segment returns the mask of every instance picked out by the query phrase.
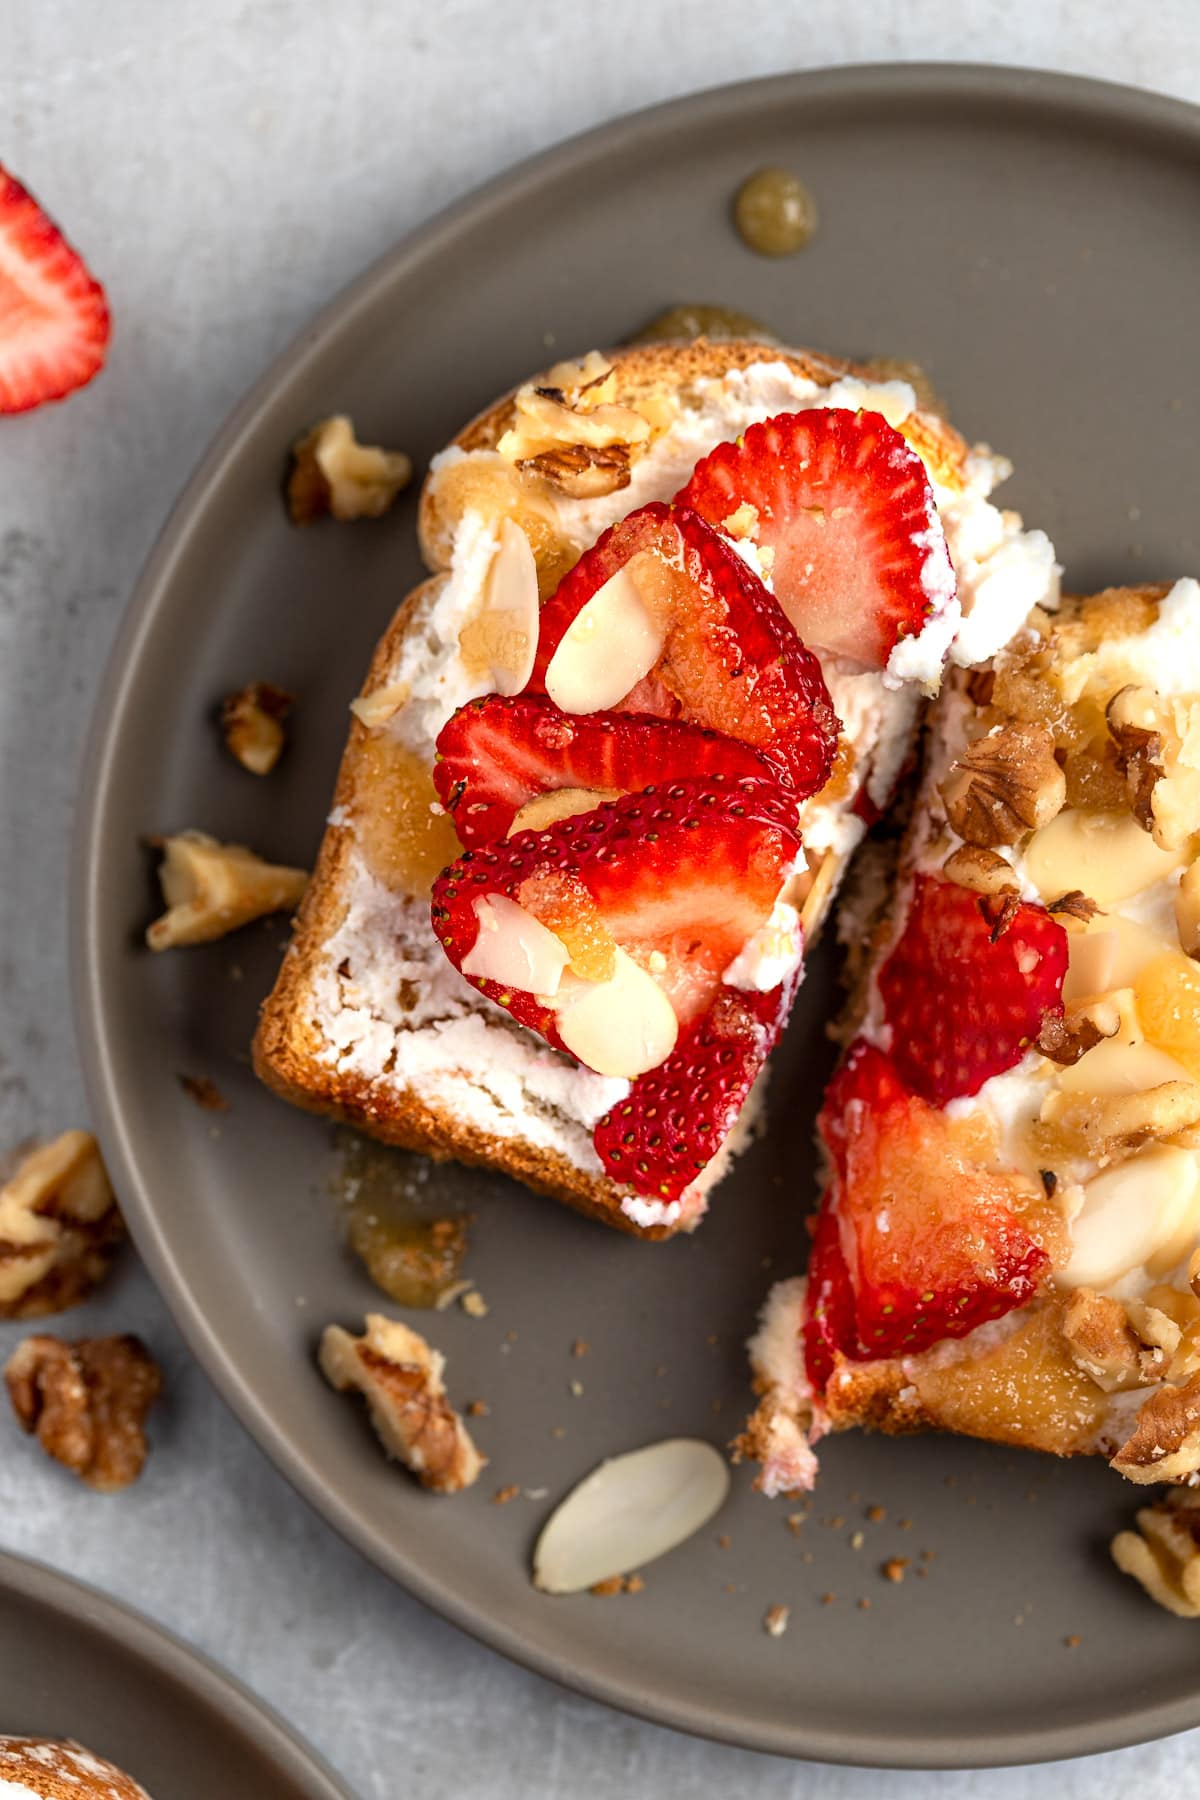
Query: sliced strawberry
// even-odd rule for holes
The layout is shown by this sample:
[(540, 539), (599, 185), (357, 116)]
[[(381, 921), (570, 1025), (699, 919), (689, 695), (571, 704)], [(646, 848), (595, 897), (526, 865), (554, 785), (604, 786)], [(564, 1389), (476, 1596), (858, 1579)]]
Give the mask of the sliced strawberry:
[(0, 413), (18, 413), (61, 398), (91, 380), (104, 363), (111, 323), (103, 290), (30, 193), (0, 165)]
[[(845, 1309), (846, 1292), (826, 1225), (818, 1224), (817, 1286), (810, 1287), (808, 1343), (817, 1369), (825, 1368), (835, 1349), (857, 1359), (913, 1354), (945, 1338), (957, 1338), (1029, 1301), (1050, 1259), (1019, 1216), (1029, 1197), (1028, 1185), (995, 1165), (989, 1145), (973, 1122), (953, 1120), (906, 1089), (890, 1058), (859, 1039), (830, 1083), (819, 1125), (837, 1175), (824, 1209), (835, 1220), (855, 1315), (852, 1339)], [(814, 1308), (823, 1301), (826, 1311), (820, 1324)]]
[(802, 1330), (806, 1371), (815, 1393), (822, 1394), (834, 1369), (836, 1354), (855, 1357), (858, 1345), (854, 1294), (842, 1247), (837, 1215), (836, 1189), (824, 1195), (815, 1223), (808, 1265), (806, 1303)]
[(691, 511), (656, 503), (641, 508), (609, 529), (577, 563), (542, 610), (537, 658), (528, 691), (545, 693), (548, 668), (571, 622), (604, 584), (637, 558), (638, 584), (646, 604), (666, 631), (659, 662), (621, 703), (640, 712), (660, 711), (720, 732), (767, 753), (790, 772), (801, 799), (818, 790), (830, 773), (839, 727), (817, 659), (807, 650), (765, 586), (729, 544)]
[(903, 932), (877, 979), (892, 1037), (892, 1055), (903, 1080), (934, 1105), (977, 1092), (988, 1078), (1017, 1064), (1048, 1014), (1062, 1014), (1062, 986), (1067, 967), (1068, 941), (1063, 926), (1039, 905), (1021, 902), (999, 914), (975, 893), (930, 875), (917, 875)]
[(785, 1024), (797, 981), (793, 979), (764, 994), (723, 986), (707, 1010), (692, 1021), (665, 1062), (634, 1080), (629, 1096), (600, 1119), (594, 1131), (594, 1143), (606, 1172), (616, 1181), (628, 1183), (637, 1193), (669, 1202), (677, 1199), (712, 1158), (736, 1121), (748, 1093)]
[(492, 696), (462, 706), (440, 733), (433, 779), (441, 802), (452, 812), (460, 840), (469, 847), (506, 836), (520, 807), (536, 795), (563, 788), (633, 792), (687, 778), (757, 776), (786, 786), (787, 772), (747, 745), (692, 724), (621, 712), (574, 716), (563, 714), (545, 695)]
[[(460, 969), (480, 933), (475, 902), (496, 893), (526, 908), (540, 904), (546, 871), (563, 870), (578, 878), (612, 940), (652, 974), (667, 995), (682, 1025), (704, 1012), (720, 989), (722, 974), (769, 915), (799, 850), (792, 797), (774, 781), (713, 775), (701, 782), (676, 782), (660, 791), (625, 796), (587, 813), (462, 854), (433, 884), (433, 927), (451, 962)], [(473, 976), (474, 985), (561, 1049), (554, 1010), (536, 995)], [(581, 915), (578, 929), (586, 932), (588, 919)]]
[(718, 526), (742, 506), (758, 514), (750, 535), (759, 547), (774, 551), (772, 578), (775, 595), (806, 644), (882, 669), (899, 640), (920, 632), (934, 614), (946, 614), (955, 602), (956, 581), (924, 464), (903, 438), (879, 413), (813, 408), (753, 424), (738, 440), (720, 445), (699, 463), (677, 500)]

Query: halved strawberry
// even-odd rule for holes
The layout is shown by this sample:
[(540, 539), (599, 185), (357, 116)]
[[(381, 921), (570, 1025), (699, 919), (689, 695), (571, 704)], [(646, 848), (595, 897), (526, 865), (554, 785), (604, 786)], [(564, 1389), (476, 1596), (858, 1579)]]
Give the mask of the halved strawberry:
[(573, 716), (562, 713), (545, 695), (490, 696), (462, 706), (440, 733), (433, 779), (441, 802), (451, 811), (460, 840), (468, 847), (506, 836), (519, 809), (534, 796), (563, 788), (633, 792), (687, 778), (757, 776), (787, 786), (788, 772), (749, 746), (689, 723), (621, 712)]
[(1068, 943), (1063, 926), (1038, 904), (1019, 903), (995, 917), (991, 904), (974, 893), (930, 874), (917, 875), (901, 937), (879, 973), (878, 983), (892, 1037), (892, 1055), (903, 1080), (934, 1105), (977, 1092), (988, 1078), (1017, 1064), (1048, 1014), (1062, 1015), (1062, 986), (1067, 967)]
[(746, 1098), (786, 1022), (796, 985), (796, 977), (764, 994), (723, 986), (707, 1010), (686, 1027), (668, 1060), (634, 1080), (629, 1096), (600, 1119), (594, 1131), (594, 1144), (605, 1169), (614, 1180), (628, 1183), (637, 1193), (669, 1202), (677, 1199), (712, 1158), (735, 1123)]
[(772, 582), (780, 605), (807, 645), (882, 669), (899, 640), (920, 632), (933, 615), (946, 615), (945, 646), (957, 619), (955, 578), (925, 467), (903, 437), (879, 413), (819, 408), (779, 416), (750, 426), (738, 440), (720, 445), (700, 462), (676, 500), (718, 526), (741, 508), (751, 507), (758, 516), (749, 536), (774, 552)]
[(806, 1371), (815, 1393), (821, 1395), (834, 1368), (837, 1353), (855, 1358), (858, 1348), (854, 1293), (842, 1248), (838, 1222), (836, 1190), (824, 1195), (814, 1225), (808, 1265), (806, 1299), (802, 1331)]
[[(906, 1088), (890, 1058), (861, 1039), (852, 1048), (828, 1088), (819, 1126), (837, 1173), (817, 1225), (817, 1286), (810, 1287), (808, 1344), (813, 1366), (826, 1378), (834, 1349), (859, 1360), (913, 1354), (945, 1338), (958, 1338), (1028, 1302), (1036, 1290), (1050, 1257), (1019, 1216), (1032, 1195), (1019, 1176), (996, 1166), (991, 1146), (975, 1121), (952, 1120)], [(828, 1223), (832, 1216), (853, 1302), (853, 1337), (846, 1314), (846, 1293)], [(814, 1308), (823, 1301), (826, 1308), (820, 1328)]]
[[(431, 914), (435, 932), (451, 962), (461, 969), (481, 930), (476, 903), (497, 894), (529, 910), (539, 907), (548, 871), (563, 871), (582, 885), (580, 933), (592, 923), (584, 914), (592, 904), (609, 937), (659, 983), (682, 1025), (704, 1012), (720, 989), (722, 974), (769, 915), (799, 850), (793, 798), (774, 781), (711, 775), (702, 781), (674, 782), (662, 789), (623, 797), (539, 831), (524, 831), (480, 849), (467, 851), (434, 882)], [(473, 975), (474, 985), (560, 1049), (567, 1048), (557, 1029), (555, 1008), (536, 994)]]
[(541, 612), (538, 652), (528, 692), (546, 692), (547, 670), (574, 619), (606, 583), (635, 561), (641, 597), (665, 635), (660, 659), (618, 704), (639, 712), (677, 716), (753, 746), (788, 768), (801, 799), (818, 790), (829, 776), (839, 727), (817, 659), (807, 650), (765, 586), (723, 538), (688, 509), (655, 503), (642, 507), (609, 529), (569, 572)]
[(111, 323), (103, 290), (30, 193), (0, 165), (0, 414), (18, 413), (61, 398), (91, 380), (104, 363)]

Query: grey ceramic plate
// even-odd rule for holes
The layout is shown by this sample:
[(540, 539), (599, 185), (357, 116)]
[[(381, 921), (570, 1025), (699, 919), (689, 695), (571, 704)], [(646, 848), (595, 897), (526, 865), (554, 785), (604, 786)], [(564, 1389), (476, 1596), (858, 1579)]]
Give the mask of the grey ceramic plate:
[(0, 1734), (73, 1737), (133, 1775), (158, 1800), (307, 1800), (350, 1800), (349, 1791), (268, 1711), (209, 1662), (138, 1614), (39, 1564), (0, 1553)]
[[(433, 1321), (457, 1394), (491, 1403), (478, 1434), (493, 1464), (473, 1494), (433, 1502), (385, 1464), (358, 1411), (323, 1388), (311, 1362), (320, 1326), (359, 1318), (373, 1291), (338, 1246), (329, 1130), (256, 1089), (245, 1050), (285, 935), (277, 922), (211, 948), (150, 959), (137, 936), (156, 904), (139, 834), (198, 825), (301, 864), (314, 855), (346, 724), (346, 706), (389, 611), (418, 575), (412, 500), (379, 525), (290, 530), (277, 491), (285, 446), (315, 417), (348, 408), (367, 437), (429, 457), (473, 411), (549, 357), (624, 338), (661, 307), (687, 299), (735, 304), (798, 343), (920, 359), (964, 427), (1019, 459), (1010, 500), (1054, 534), (1075, 583), (1090, 585), (1196, 567), (1196, 296), (1200, 291), (1200, 122), (1190, 109), (1129, 90), (993, 69), (910, 67), (801, 74), (702, 95), (608, 127), (517, 170), (407, 240), (329, 307), (242, 404), (187, 489), (134, 597), (104, 688), (80, 806), (75, 920), (79, 1020), (97, 1121), (139, 1244), (199, 1357), (257, 1439), (335, 1526), (419, 1596), (502, 1651), (595, 1697), (674, 1726), (765, 1750), (866, 1763), (981, 1764), (1087, 1752), (1200, 1723), (1200, 1675), (1189, 1639), (1108, 1565), (1105, 1543), (1135, 1499), (1104, 1467), (1067, 1466), (961, 1442), (844, 1440), (828, 1446), (813, 1518), (795, 1534), (742, 1476), (723, 1523), (654, 1567), (639, 1598), (545, 1600), (528, 1584), (528, 1551), (549, 1499), (490, 1507), (489, 1493), (511, 1481), (556, 1495), (604, 1455), (678, 1431), (726, 1440), (748, 1402), (742, 1345), (770, 1275), (794, 1268), (813, 1191), (809, 1139), (834, 971), (813, 972), (774, 1077), (774, 1125), (724, 1188), (696, 1239), (651, 1248), (619, 1238), (491, 1176), (440, 1168), (428, 1179), (478, 1216), (469, 1265), (492, 1309), (480, 1322), (453, 1311)], [(801, 171), (822, 209), (819, 239), (795, 261), (756, 260), (729, 229), (729, 197), (747, 171), (770, 161)], [(215, 698), (253, 677), (277, 680), (300, 695), (292, 751), (268, 786), (243, 775), (223, 753), (208, 717)], [(214, 1076), (233, 1104), (217, 1125), (179, 1094), (177, 1070)], [(926, 1578), (884, 1583), (881, 1560), (932, 1550)], [(778, 1601), (793, 1608), (787, 1637), (768, 1638), (760, 1619)]]

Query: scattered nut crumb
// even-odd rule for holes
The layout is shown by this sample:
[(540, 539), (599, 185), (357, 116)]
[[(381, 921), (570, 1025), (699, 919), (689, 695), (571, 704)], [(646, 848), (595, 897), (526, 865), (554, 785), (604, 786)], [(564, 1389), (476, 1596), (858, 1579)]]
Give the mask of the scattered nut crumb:
[(738, 1591), (737, 1584), (730, 1582), (723, 1585), (723, 1591), (727, 1594), (736, 1594)]
[(822, 1520), (822, 1524), (833, 1529), (840, 1529), (844, 1527), (845, 1520), (841, 1514), (834, 1514)]
[(385, 514), (412, 476), (412, 463), (406, 454), (358, 444), (350, 418), (338, 414), (317, 424), (293, 445), (285, 492), (288, 514), (293, 523), (303, 526), (328, 513), (341, 522)]
[(495, 1491), (491, 1498), (491, 1505), (506, 1505), (520, 1494), (520, 1484), (514, 1483), (502, 1487)]
[(588, 1354), (591, 1345), (585, 1340), (581, 1338), (577, 1338), (573, 1343), (571, 1349), (571, 1354), (575, 1357), (582, 1357)]
[(920, 1565), (915, 1568), (914, 1573), (918, 1578), (923, 1578), (927, 1577), (929, 1573), (929, 1569), (927, 1565)]
[(858, 1609), (863, 1611), (870, 1610), (871, 1604), (869, 1597), (863, 1596), (858, 1599), (857, 1604)]
[(721, 1533), (716, 1540), (719, 1548), (726, 1550), (730, 1548), (732, 1540), (730, 1534), (726, 1533)]
[(775, 1638), (781, 1637), (786, 1631), (790, 1615), (790, 1608), (783, 1604), (774, 1604), (768, 1608), (763, 1619), (763, 1625), (767, 1634)]
[(908, 1530), (912, 1528), (913, 1521), (909, 1518), (900, 1518), (898, 1521), (899, 1528), (903, 1530)]
[(798, 1535), (808, 1516), (805, 1512), (794, 1512), (786, 1516), (786, 1524), (790, 1532), (794, 1535)]
[(214, 1082), (206, 1076), (195, 1077), (180, 1073), (178, 1079), (180, 1087), (203, 1111), (222, 1113), (229, 1111), (229, 1103)]
[(930, 1562), (934, 1560), (937, 1553), (930, 1549), (924, 1549), (919, 1552), (920, 1557), (923, 1562)]
[(588, 1591), (592, 1594), (599, 1597), (609, 1597), (622, 1593), (624, 1586), (624, 1578), (618, 1575), (593, 1584)]
[(874, 1523), (879, 1523), (884, 1521), (886, 1517), (886, 1510), (882, 1505), (876, 1504), (869, 1506), (866, 1512), (866, 1517), (869, 1522)]
[(456, 1301), (460, 1301), (465, 1294), (473, 1288), (473, 1281), (464, 1278), (453, 1282), (438, 1293), (434, 1301), (434, 1309), (440, 1312), (448, 1310)]
[(820, 1596), (820, 1605), (827, 1606), (833, 1604), (836, 1598), (834, 1592), (826, 1592)]
[(561, 1425), (557, 1425), (551, 1428), (551, 1436), (558, 1439), (565, 1437), (567, 1428)]
[(164, 853), (158, 876), (167, 910), (147, 928), (146, 942), (153, 951), (214, 941), (256, 919), (298, 906), (309, 880), (303, 870), (269, 864), (244, 846), (223, 843), (199, 831), (187, 831), (150, 842)]
[(485, 1317), (489, 1310), (487, 1303), (477, 1288), (469, 1288), (460, 1296), (460, 1303), (462, 1310), (470, 1316), (477, 1319)]
[(236, 760), (249, 772), (262, 776), (271, 772), (278, 762), (287, 741), (283, 723), (294, 703), (294, 696), (269, 682), (255, 682), (226, 697), (222, 706), (221, 723), (225, 744)]
[(335, 1390), (361, 1392), (368, 1404), (371, 1422), (387, 1453), (403, 1463), (424, 1486), (437, 1493), (455, 1493), (474, 1483), (486, 1463), (447, 1397), (443, 1381), (444, 1357), (404, 1324), (379, 1314), (367, 1314), (364, 1335), (357, 1339), (338, 1325), (325, 1328), (318, 1357), (322, 1372)]
[(1075, 1633), (1068, 1636), (1063, 1640), (1066, 1648), (1075, 1649), (1079, 1647), (1082, 1640), (1080, 1634)]
[(44, 1451), (98, 1492), (113, 1492), (132, 1484), (141, 1473), (148, 1451), (143, 1422), (161, 1390), (161, 1373), (146, 1347), (133, 1335), (66, 1342), (52, 1335), (27, 1337), (12, 1354), (3, 1372), (14, 1414), (26, 1433), (35, 1434)]
[(860, 1528), (852, 1534), (849, 1540), (850, 1547), (854, 1550), (860, 1550), (863, 1546), (865, 1542), (865, 1534)]
[(468, 1416), (477, 1417), (485, 1417), (489, 1415), (490, 1409), (487, 1402), (482, 1399), (473, 1399), (465, 1406), (465, 1412)]
[(895, 1556), (884, 1562), (881, 1568), (881, 1572), (888, 1581), (897, 1584), (903, 1581), (906, 1572), (910, 1564), (910, 1558)]
[(570, 1391), (573, 1396), (578, 1397), (582, 1395), (584, 1391), (582, 1383), (577, 1380), (572, 1380), (569, 1385)]
[(625, 1578), (625, 1591), (629, 1594), (637, 1594), (645, 1590), (646, 1584), (642, 1575), (634, 1572)]
[(511, 1329), (505, 1333), (505, 1342), (512, 1343), (516, 1343), (519, 1338), (519, 1334), (515, 1329)]
[(74, 1129), (27, 1153), (0, 1189), (0, 1319), (27, 1319), (63, 1311), (85, 1299), (105, 1275), (126, 1230), (95, 1139), (91, 1134)]

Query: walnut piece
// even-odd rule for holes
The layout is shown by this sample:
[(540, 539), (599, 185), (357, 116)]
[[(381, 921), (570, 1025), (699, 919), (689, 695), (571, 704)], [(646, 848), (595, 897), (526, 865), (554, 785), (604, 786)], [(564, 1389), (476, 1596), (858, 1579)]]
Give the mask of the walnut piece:
[(943, 872), (949, 880), (960, 886), (981, 894), (996, 895), (1008, 892), (1020, 892), (1013, 867), (995, 851), (970, 844), (962, 844), (950, 854), (943, 865)]
[(389, 510), (400, 491), (410, 483), (414, 467), (406, 454), (358, 444), (351, 419), (337, 414), (316, 425), (293, 445), (286, 487), (287, 510), (293, 523), (303, 526), (328, 513), (341, 522), (365, 517), (377, 518)]
[(1129, 1149), (1149, 1139), (1164, 1140), (1200, 1122), (1200, 1084), (1187, 1081), (1169, 1081), (1139, 1092), (1092, 1096), (1058, 1091), (1048, 1094), (1041, 1107), (1040, 1119), (1093, 1160), (1102, 1160), (1118, 1150)]
[(1048, 729), (1037, 724), (1010, 723), (999, 726), (970, 745), (952, 768), (941, 790), (951, 828), (968, 843), (985, 849), (1014, 843), (1028, 832), (1044, 827), (1060, 813), (1065, 799), (1065, 777), (1054, 756), (1054, 741)]
[(1137, 1483), (1185, 1480), (1200, 1470), (1200, 1377), (1198, 1373), (1181, 1386), (1161, 1385), (1150, 1394), (1138, 1412), (1131, 1436), (1111, 1460), (1111, 1467)]
[(1196, 859), (1186, 870), (1176, 891), (1175, 902), (1175, 919), (1181, 947), (1189, 957), (1200, 959), (1200, 859)]
[(485, 1465), (461, 1418), (448, 1401), (443, 1382), (444, 1358), (413, 1330), (380, 1314), (367, 1314), (364, 1335), (358, 1339), (338, 1325), (325, 1328), (318, 1357), (323, 1375), (337, 1391), (359, 1390), (367, 1401), (371, 1422), (387, 1453), (401, 1462), (431, 1491), (450, 1495), (472, 1485)]
[(1180, 1337), (1179, 1328), (1154, 1308), (1143, 1308), (1137, 1317), (1141, 1330), (1135, 1328), (1133, 1317), (1119, 1301), (1082, 1286), (1072, 1293), (1063, 1314), (1062, 1329), (1074, 1365), (1106, 1392), (1150, 1386), (1164, 1378), (1168, 1364), (1167, 1340), (1173, 1350)]
[(1163, 696), (1150, 686), (1126, 686), (1110, 699), (1105, 713), (1134, 816), (1163, 851), (1182, 850), (1200, 822), (1200, 698)]
[(47, 1334), (26, 1338), (9, 1359), (3, 1374), (15, 1415), (26, 1432), (36, 1435), (43, 1449), (96, 1491), (113, 1492), (130, 1485), (140, 1475), (148, 1450), (143, 1421), (161, 1390), (160, 1370), (141, 1341), (131, 1335), (67, 1342)]
[(199, 831), (187, 831), (156, 841), (164, 853), (159, 875), (167, 911), (148, 928), (145, 939), (152, 951), (213, 941), (259, 917), (298, 906), (308, 883), (306, 871), (268, 864), (246, 847), (221, 842)]
[(254, 682), (226, 698), (222, 708), (221, 722), (225, 742), (232, 755), (249, 772), (262, 776), (271, 772), (277, 764), (286, 742), (283, 722), (294, 703), (294, 697), (285, 690), (267, 682)]
[(1153, 1601), (1180, 1618), (1200, 1619), (1200, 1491), (1185, 1487), (1173, 1487), (1152, 1506), (1139, 1509), (1136, 1515), (1137, 1530), (1123, 1530), (1111, 1542), (1111, 1553), (1116, 1566), (1139, 1582)]
[(74, 1129), (29, 1153), (0, 1190), (0, 1319), (26, 1319), (62, 1311), (83, 1301), (106, 1273), (116, 1249), (125, 1236), (123, 1221), (94, 1136)]
[(497, 443), (497, 452), (525, 473), (537, 475), (572, 498), (598, 497), (629, 485), (631, 464), (652, 436), (652, 422), (639, 411), (612, 401), (616, 381), (611, 366), (599, 353), (593, 351), (579, 364), (558, 364), (542, 386), (526, 384), (514, 396), (512, 421)]
[(1061, 1066), (1072, 1066), (1099, 1043), (1116, 1034), (1120, 1026), (1120, 1016), (1117, 1008), (1107, 997), (1103, 997), (1093, 1005), (1073, 1008), (1061, 1016), (1045, 1012), (1034, 1046), (1043, 1056)]

